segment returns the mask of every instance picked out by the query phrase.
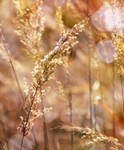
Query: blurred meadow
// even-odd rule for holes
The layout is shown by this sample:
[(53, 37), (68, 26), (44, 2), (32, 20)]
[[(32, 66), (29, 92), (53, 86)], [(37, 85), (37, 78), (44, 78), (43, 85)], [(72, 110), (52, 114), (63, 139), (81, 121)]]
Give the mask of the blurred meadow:
[(123, 143), (124, 145), (124, 4), (123, 0), (0, 0), (0, 150), (100, 150), (124, 150)]

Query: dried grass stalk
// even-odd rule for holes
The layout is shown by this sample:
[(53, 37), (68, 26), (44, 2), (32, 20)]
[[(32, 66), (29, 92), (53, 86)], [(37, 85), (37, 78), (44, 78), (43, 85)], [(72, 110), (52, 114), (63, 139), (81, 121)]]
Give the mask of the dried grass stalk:
[(73, 133), (73, 134), (78, 136), (79, 137), (81, 141), (80, 142), (83, 148), (84, 147), (90, 147), (94, 146), (98, 144), (103, 144), (108, 145), (106, 146), (112, 150), (124, 150), (124, 149), (123, 145), (119, 143), (118, 139), (112, 137), (108, 137), (94, 130), (95, 129), (85, 128), (78, 127), (72, 126), (74, 127), (66, 125), (61, 127), (60, 127), (52, 129), (52, 130), (56, 130), (62, 132), (69, 133)]

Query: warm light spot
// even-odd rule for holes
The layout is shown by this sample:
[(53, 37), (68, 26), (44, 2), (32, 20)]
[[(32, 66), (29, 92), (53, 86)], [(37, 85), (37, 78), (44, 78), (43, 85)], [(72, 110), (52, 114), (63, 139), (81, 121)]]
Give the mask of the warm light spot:
[(92, 22), (93, 24), (98, 30), (106, 32), (114, 32), (119, 33), (119, 34), (123, 32), (124, 28), (124, 23), (123, 19), (124, 17), (123, 13), (121, 9), (116, 7), (112, 5), (111, 5), (105, 3), (92, 17)]
[(94, 91), (98, 90), (100, 86), (100, 85), (99, 81), (95, 81), (95, 83), (94, 83), (92, 88), (93, 88)]
[(117, 48), (116, 47), (111, 40), (105, 40), (101, 41), (97, 44), (96, 49), (96, 53), (98, 58), (102, 61), (106, 63), (112, 63), (115, 59), (117, 56)]

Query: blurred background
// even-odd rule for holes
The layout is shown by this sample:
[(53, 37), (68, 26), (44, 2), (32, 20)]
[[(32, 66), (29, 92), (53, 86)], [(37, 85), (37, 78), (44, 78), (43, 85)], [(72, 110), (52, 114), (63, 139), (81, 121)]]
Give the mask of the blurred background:
[[(124, 2), (120, 0), (117, 1), (103, 0), (44, 0), (43, 6), (43, 10), (45, 21), (45, 29), (42, 42), (43, 56), (53, 49), (60, 36), (59, 30), (56, 19), (56, 11), (60, 6), (62, 10), (62, 18), (66, 29), (70, 29), (77, 23), (86, 17), (90, 17), (90, 22), (89, 29), (80, 34), (78, 38), (79, 44), (74, 47), (68, 64), (64, 67), (62, 66), (58, 66), (55, 76), (56, 78), (48, 82), (46, 86), (46, 93), (44, 97), (44, 104), (48, 111), (45, 115), (48, 129), (48, 137), (50, 150), (60, 150), (64, 149), (67, 150), (71, 149), (70, 143), (72, 139), (68, 134), (50, 131), (50, 129), (63, 124), (71, 124), (75, 126), (95, 128), (98, 131), (108, 136), (112, 136), (118, 138), (123, 145), (124, 143), (124, 91), (123, 66), (119, 72), (119, 68), (116, 62), (119, 55), (120, 57), (118, 48), (113, 41), (111, 34), (115, 32), (118, 36), (123, 35), (123, 21), (124, 17), (123, 8)], [(20, 149), (20, 144), (21, 134), (17, 130), (20, 121), (19, 117), (21, 114), (22, 100), (22, 94), (24, 97), (24, 79), (30, 86), (31, 80), (31, 73), (33, 66), (32, 59), (27, 55), (25, 46), (21, 42), (15, 31), (16, 29), (14, 21), (16, 17), (16, 9), (12, 0), (0, 0), (0, 24), (1, 28), (0, 35), (0, 143), (5, 146), (5, 149), (16, 150)], [(33, 128), (30, 134), (24, 139), (23, 150), (44, 150), (43, 127), (42, 115), (40, 118), (36, 120)], [(78, 138), (73, 136), (75, 150), (80, 150), (80, 142)], [(25, 7), (29, 7), (33, 0), (21, 0), (25, 2)], [(4, 35), (5, 49), (3, 45), (2, 33)], [(99, 146), (92, 148), (93, 150), (101, 148)], [(102, 146), (102, 150), (107, 148)], [(8, 58), (8, 50), (10, 56)], [(121, 62), (123, 65), (123, 57)], [(13, 63), (14, 69), (12, 66)]]

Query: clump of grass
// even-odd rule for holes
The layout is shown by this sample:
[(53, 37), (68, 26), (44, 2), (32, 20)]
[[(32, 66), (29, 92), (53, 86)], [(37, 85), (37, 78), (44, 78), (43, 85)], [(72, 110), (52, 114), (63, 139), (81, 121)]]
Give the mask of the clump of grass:
[(24, 133), (25, 131), (25, 136), (28, 130), (29, 130), (29, 126), (33, 126), (32, 125), (33, 120), (37, 118), (40, 114), (38, 111), (37, 105), (39, 105), (40, 99), (40, 98), (39, 94), (43, 95), (43, 87), (45, 84), (45, 83), (51, 79), (53, 74), (56, 70), (57, 65), (63, 64), (62, 63), (62, 58), (64, 57), (68, 57), (71, 51), (71, 48), (77, 44), (76, 36), (83, 30), (84, 30), (86, 25), (87, 25), (87, 21), (83, 21), (78, 24), (77, 24), (69, 31), (63, 36), (61, 37), (54, 49), (42, 59), (43, 58), (38, 58), (35, 63), (34, 68), (32, 72), (33, 75), (32, 76), (33, 79), (32, 86), (29, 91), (28, 96), (27, 96), (24, 109), (26, 110), (26, 114), (22, 119), (22, 124), (21, 128)]
[[(39, 116), (43, 115), (44, 125), (44, 138), (45, 142), (47, 142), (45, 145), (45, 149), (47, 150), (49, 149), (48, 144), (47, 128), (45, 119), (44, 110), (43, 96), (44, 94), (44, 86), (48, 81), (52, 79), (57, 66), (61, 64), (64, 64), (63, 60), (71, 54), (71, 48), (75, 46), (78, 42), (77, 39), (77, 35), (84, 30), (85, 30), (85, 26), (88, 24), (87, 19), (82, 21), (74, 26), (71, 30), (67, 30), (67, 31), (62, 33), (60, 40), (56, 44), (55, 48), (42, 58), (43, 57), (39, 54), (40, 48), (41, 48), (39, 44), (42, 39), (43, 25), (42, 16), (39, 16), (39, 10), (41, 10), (42, 6), (41, 1), (38, 1), (39, 6), (38, 4), (34, 9), (34, 7), (30, 9), (26, 9), (22, 11), (20, 10), (21, 8), (19, 7), (19, 11), (17, 25), (17, 33), (20, 37), (21, 42), (31, 51), (31, 54), (34, 59), (34, 67), (32, 71), (32, 82), (30, 88), (25, 91), (28, 91), (25, 100), (23, 108), (23, 115), (19, 118), (21, 118), (21, 122), (19, 128), (23, 135), (22, 138), (21, 144), (21, 148), (19, 149), (22, 149), (23, 142), (24, 138), (29, 132), (33, 125), (35, 118), (36, 120)], [(32, 50), (36, 50), (33, 54)], [(33, 21), (31, 20), (34, 19)], [(41, 109), (42, 106), (42, 111)]]
[[(58, 19), (58, 22), (60, 30), (60, 38), (55, 47), (48, 54), (43, 57), (41, 53), (42, 49), (41, 50), (42, 36), (44, 29), (44, 17), (42, 14), (42, 1), (38, 0), (36, 1), (35, 5), (29, 8), (22, 9), (20, 4), (18, 0), (15, 0), (18, 12), (17, 17), (17, 29), (16, 31), (20, 38), (20, 40), (26, 47), (28, 52), (32, 56), (34, 63), (34, 67), (32, 71), (32, 81), (31, 86), (25, 91), (27, 91), (24, 103), (23, 110), (23, 115), (19, 118), (21, 118), (21, 122), (19, 128), (23, 135), (20, 149), (22, 149), (23, 141), (25, 136), (29, 134), (35, 121), (39, 116), (43, 115), (44, 134), (45, 146), (45, 150), (49, 150), (48, 141), (47, 128), (44, 110), (44, 104), (43, 97), (45, 93), (44, 88), (45, 84), (50, 80), (53, 79), (54, 74), (58, 65), (66, 64), (63, 60), (71, 55), (72, 49), (78, 42), (77, 37), (79, 33), (85, 30), (88, 25), (88, 20), (87, 18), (76, 24), (71, 29), (65, 30), (62, 20), (61, 9), (58, 9), (57, 15)], [(73, 134), (78, 135), (85, 144), (83, 144), (89, 147), (95, 144), (102, 143), (109, 145), (111, 149), (123, 150), (123, 148), (115, 138), (107, 137), (96, 131), (88, 128), (82, 128), (65, 126), (61, 128), (61, 129), (72, 134), (72, 145), (73, 143)], [(72, 107), (71, 92), (69, 96), (71, 101), (69, 102), (71, 114), (70, 115), (70, 121), (72, 125)], [(91, 77), (89, 77), (89, 85), (91, 85)], [(89, 76), (91, 72), (89, 65)], [(89, 62), (91, 56), (89, 54)], [(90, 88), (89, 88), (91, 93), (91, 87)], [(91, 112), (91, 105), (90, 110)], [(91, 103), (91, 97), (90, 101)], [(91, 118), (92, 119), (92, 115)]]
[(89, 148), (99, 144), (104, 144), (108, 146), (108, 148), (110, 148), (112, 150), (124, 150), (124, 149), (123, 145), (119, 143), (118, 139), (112, 137), (108, 137), (104, 135), (103, 134), (98, 132), (93, 129), (88, 128), (84, 128), (73, 126), (71, 126), (65, 125), (61, 127), (57, 127), (51, 130), (55, 131), (53, 130), (66, 133), (72, 133), (77, 136), (78, 136), (81, 144), (82, 148), (87, 147)]
[(17, 14), (16, 20), (14, 20), (14, 22), (16, 26), (16, 32), (17, 34), (20, 38), (20, 42), (24, 45), (27, 50), (26, 52), (32, 57), (34, 58), (38, 55), (42, 55), (43, 51), (42, 50), (42, 37), (44, 30), (44, 15), (42, 10), (43, 2), (42, 0), (37, 0), (34, 2), (28, 1), (30, 2), (26, 7), (23, 0), (21, 1), (17, 0), (13, 0), (15, 4), (17, 12), (16, 14)]

